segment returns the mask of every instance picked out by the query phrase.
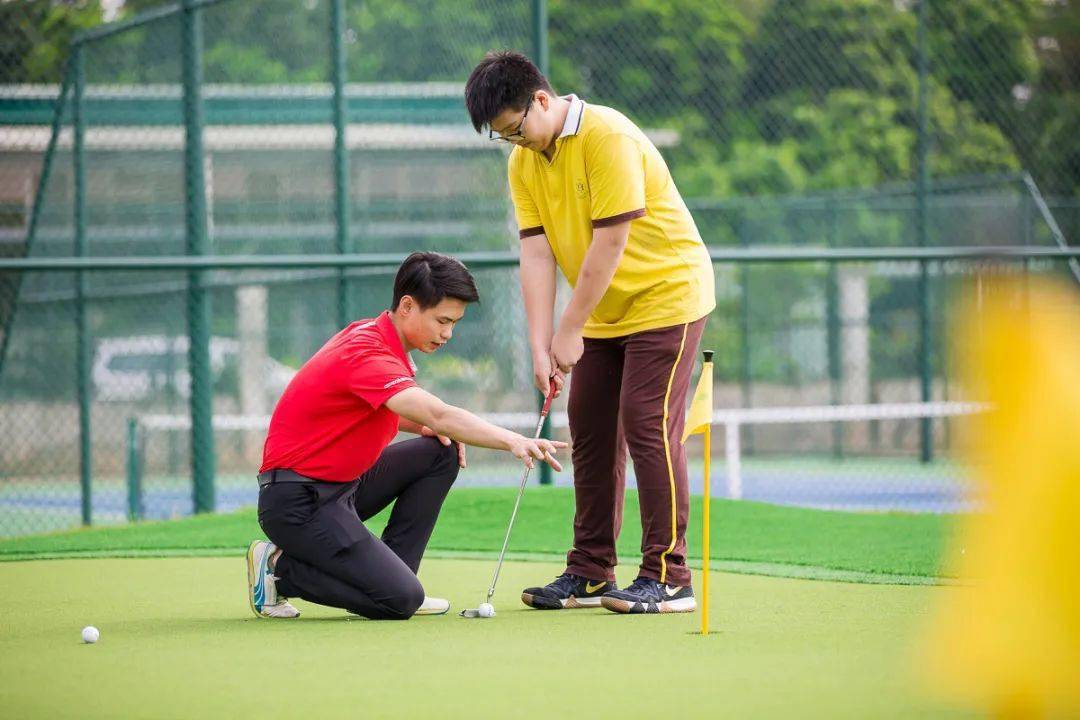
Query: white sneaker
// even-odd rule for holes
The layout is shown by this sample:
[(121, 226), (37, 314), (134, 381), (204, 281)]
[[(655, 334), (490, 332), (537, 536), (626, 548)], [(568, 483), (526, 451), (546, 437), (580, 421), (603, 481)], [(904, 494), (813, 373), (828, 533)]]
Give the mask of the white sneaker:
[(260, 617), (273, 618), (296, 618), (300, 616), (300, 611), (283, 598), (279, 598), (279, 602), (275, 605), (263, 607)]
[(252, 541), (247, 552), (247, 572), (249, 605), (257, 617), (293, 618), (298, 617), (301, 613), (284, 598), (277, 594), (275, 579), (268, 565), (269, 559), (278, 548), (268, 541)]
[(424, 601), (414, 615), (439, 615), (446, 614), (450, 608), (450, 602), (445, 599), (429, 597), (425, 596)]

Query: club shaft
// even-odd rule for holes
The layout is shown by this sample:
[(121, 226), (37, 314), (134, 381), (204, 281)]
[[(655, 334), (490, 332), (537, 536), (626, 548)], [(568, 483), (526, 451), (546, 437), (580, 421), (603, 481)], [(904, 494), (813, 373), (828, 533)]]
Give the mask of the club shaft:
[[(522, 476), (510, 519), (491, 584), (487, 594), (487, 603), (493, 597), (498, 579), (507, 549), (512, 529), (531, 468), (527, 465)], [(534, 434), (533, 439), (538, 439), (550, 405), (550, 398), (541, 412)]]

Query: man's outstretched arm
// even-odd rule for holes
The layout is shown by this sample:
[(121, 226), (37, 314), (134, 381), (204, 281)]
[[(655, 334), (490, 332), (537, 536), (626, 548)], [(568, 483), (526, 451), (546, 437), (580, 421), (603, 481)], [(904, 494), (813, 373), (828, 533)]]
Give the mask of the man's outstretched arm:
[(568, 447), (565, 442), (540, 439), (534, 440), (488, 422), (468, 411), (446, 403), (434, 395), (418, 387), (410, 387), (396, 394), (386, 401), (386, 406), (405, 420), (430, 428), (438, 434), (447, 436), (459, 442), (471, 445), (507, 451), (523, 461), (529, 467), (533, 467), (534, 459), (544, 461), (560, 472), (562, 468), (554, 456), (558, 449)]

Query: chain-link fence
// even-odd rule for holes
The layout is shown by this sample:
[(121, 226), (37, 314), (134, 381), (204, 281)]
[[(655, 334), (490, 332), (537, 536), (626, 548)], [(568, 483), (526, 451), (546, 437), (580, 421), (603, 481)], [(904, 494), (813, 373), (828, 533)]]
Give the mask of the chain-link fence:
[[(703, 344), (724, 360), (715, 377), (717, 443), (711, 482), (717, 496), (846, 509), (954, 511), (970, 507), (966, 474), (956, 457), (956, 421), (975, 410), (944, 364), (935, 364), (931, 402), (921, 403), (915, 312), (874, 298), (913, 294), (918, 263), (908, 260), (860, 262), (716, 263), (716, 281), (732, 299), (713, 312)], [(90, 287), (127, 286), (128, 293), (90, 293), (86, 300), (93, 351), (90, 370), (92, 478), (85, 509), (95, 523), (119, 522), (131, 517), (158, 519), (191, 513), (196, 503), (192, 473), (189, 348), (182, 315), (187, 293), (186, 274), (170, 270), (143, 271), (154, 291), (137, 292), (129, 272), (87, 271)], [(260, 458), (270, 408), (299, 363), (315, 351), (334, 330), (335, 284), (324, 270), (296, 269), (214, 270), (209, 283), (213, 312), (209, 351), (214, 416), (212, 452), (215, 460), (214, 508), (225, 511), (254, 503), (256, 495), (252, 476)], [(77, 525), (85, 508), (79, 476), (79, 407), (76, 399), (75, 284), (69, 272), (29, 273), (6, 369), (0, 417), (5, 464), (0, 519), (5, 535)], [(417, 357), (420, 383), (441, 397), (524, 432), (536, 421), (513, 256), (507, 255), (474, 269), (483, 302), (469, 309), (449, 346), (435, 355)], [(934, 297), (934, 335), (942, 344), (950, 334), (947, 298), (1001, 275), (1058, 276), (1075, 283), (1066, 261), (1039, 258), (1002, 263), (957, 259), (927, 263)], [(469, 468), (458, 481), (463, 486), (501, 485), (516, 481), (516, 464), (499, 452), (471, 449)], [(351, 276), (365, 291), (355, 299), (363, 317), (386, 307), (394, 267), (364, 267)], [(741, 306), (765, 308), (779, 289), (797, 284), (804, 295), (796, 307), (751, 314), (750, 333), (740, 335)], [(689, 443), (692, 488), (702, 490), (700, 441)], [(554, 436), (567, 439), (565, 400), (558, 400), (554, 416)], [(753, 277), (746, 295), (733, 295), (731, 280), (742, 272)], [(922, 422), (931, 423), (931, 458), (922, 461)], [(830, 287), (837, 289), (835, 326), (829, 322)], [(570, 484), (571, 476), (555, 474), (555, 485)], [(750, 369), (747, 379), (739, 376), (744, 361)]]
[[(1080, 163), (1071, 126), (1080, 62), (1070, 26), (1077, 4), (813, 0), (729, 4), (520, 2), (188, 1), (176, 7), (129, 1), (104, 6), (0, 3), (5, 32), (0, 51), (0, 189), (2, 254), (8, 257), (242, 255), (501, 251), (515, 248), (502, 151), (471, 131), (461, 99), (464, 78), (487, 48), (523, 48), (547, 66), (556, 89), (621, 109), (645, 127), (664, 154), (709, 246), (854, 248), (926, 245), (1060, 245), (1077, 234)], [(392, 265), (67, 273), (0, 271), (0, 535), (249, 504), (265, 419), (287, 379), (346, 319), (374, 315), (389, 301)], [(946, 301), (955, 284), (976, 274), (971, 261), (716, 265), (718, 302), (703, 343), (715, 350), (718, 408), (905, 404), (963, 399), (948, 383)], [(741, 425), (745, 497), (824, 506), (947, 510), (959, 507), (947, 419), (924, 420), (926, 408), (908, 408), (902, 418)], [(449, 400), (486, 413), (532, 411), (533, 399), (515, 269), (510, 265), (477, 270), (482, 297), (447, 350), (420, 362), (425, 383)], [(502, 484), (515, 475), (492, 454), (478, 453), (466, 482)], [(1072, 272), (1063, 262), (1035, 259), (1025, 265), (1033, 273)], [(882, 477), (890, 487), (857, 500)]]
[[(917, 181), (923, 156), (930, 181), (964, 175), (1029, 171), (1076, 236), (1079, 143), (1069, 118), (1077, 116), (1080, 55), (1077, 31), (1080, 8), (1076, 2), (953, 0), (780, 0), (740, 3), (702, 3), (686, 0), (657, 3), (597, 2), (584, 5), (553, 0), (550, 13), (551, 75), (556, 88), (622, 109), (645, 126), (677, 130), (680, 140), (666, 151), (682, 193), (689, 198), (796, 194)], [(954, 237), (930, 226), (927, 242), (949, 244)]]

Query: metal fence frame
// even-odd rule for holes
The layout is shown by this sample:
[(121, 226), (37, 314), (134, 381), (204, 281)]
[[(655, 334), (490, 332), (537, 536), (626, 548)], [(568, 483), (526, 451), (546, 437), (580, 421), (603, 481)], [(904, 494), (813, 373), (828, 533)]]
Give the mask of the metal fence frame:
[[(97, 41), (168, 18), (181, 17), (183, 110), (185, 131), (184, 163), (186, 246), (189, 257), (207, 257), (209, 248), (206, 215), (202, 140), (204, 127), (203, 98), (203, 9), (230, 0), (182, 0), (137, 14), (133, 17), (78, 33), (73, 39), (53, 117), (52, 132), (44, 159), (25, 244), (27, 255), (34, 241), (44, 192), (48, 182), (69, 88), (72, 93), (74, 136), (74, 217), (76, 256), (86, 256), (85, 129), (85, 49)], [(210, 295), (206, 291), (206, 267), (191, 266), (189, 270), (187, 314), (190, 339), (189, 361), (193, 382), (190, 406), (193, 418), (192, 441), (209, 452), (192, 454), (196, 512), (213, 511), (214, 442), (210, 426), (213, 399), (210, 392), (208, 343), (211, 312)], [(352, 251), (349, 233), (348, 162), (346, 143), (346, 86), (345, 0), (331, 0), (329, 35), (334, 139), (334, 221), (337, 252), (343, 257)], [(82, 271), (77, 271), (76, 321), (79, 362), (77, 381), (80, 412), (80, 482), (83, 487), (83, 524), (90, 525), (89, 489), (91, 484), (89, 407), (90, 398), (88, 326), (85, 311), (85, 281)], [(534, 54), (542, 71), (548, 73), (547, 0), (531, 0)], [(338, 267), (337, 318), (341, 326), (351, 317), (349, 302), (349, 284), (342, 265)], [(4, 365), (10, 332), (5, 332), (0, 348), (0, 370)], [(550, 482), (549, 471), (541, 477)], [(21, 281), (16, 283), (16, 299)]]
[[(202, 87), (203, 44), (202, 9), (228, 0), (181, 0), (138, 14), (132, 18), (79, 33), (74, 38), (54, 111), (51, 133), (38, 183), (25, 243), (27, 255), (32, 247), (70, 94), (73, 129), (75, 258), (0, 259), (0, 272), (75, 271), (76, 279), (77, 380), (80, 422), (80, 477), (83, 524), (91, 524), (90, 340), (86, 315), (85, 272), (100, 270), (184, 270), (188, 272), (187, 306), (192, 428), (192, 471), (196, 512), (213, 511), (215, 466), (209, 350), (210, 295), (207, 291), (208, 272), (217, 269), (252, 268), (333, 268), (337, 270), (337, 320), (343, 326), (351, 317), (345, 268), (397, 266), (400, 255), (353, 255), (348, 226), (348, 161), (345, 142), (345, 0), (331, 0), (330, 33), (335, 196), (334, 217), (337, 254), (324, 256), (216, 257), (209, 255), (202, 142), (204, 127)], [(85, 111), (85, 52), (94, 42), (174, 16), (180, 18), (182, 42), (186, 257), (90, 258), (86, 242)], [(919, 351), (922, 402), (931, 400), (931, 335), (927, 268), (930, 262), (953, 259), (1067, 259), (1074, 274), (1080, 281), (1080, 250), (1069, 248), (1029, 174), (1022, 180), (1055, 238), (1056, 248), (1010, 247), (986, 248), (930, 247), (927, 222), (928, 198), (933, 189), (927, 162), (927, 7), (930, 0), (920, 0), (917, 17), (918, 92), (916, 182), (916, 247), (866, 250), (842, 249), (710, 249), (713, 263), (825, 262), (832, 272), (837, 263), (883, 260), (913, 260), (919, 263)], [(548, 0), (531, 0), (534, 58), (543, 72), (548, 72)], [(462, 259), (474, 267), (511, 267), (518, 261), (511, 253), (462, 254)], [(930, 424), (923, 421), (921, 452), (923, 461), (931, 460)], [(0, 345), (0, 370), (4, 365), (11, 323)]]
[[(200, 282), (213, 270), (304, 268), (334, 268), (341, 277), (346, 268), (395, 268), (404, 257), (397, 254), (372, 254), (244, 256), (217, 257), (190, 254), (186, 256), (33, 258), (0, 259), (0, 271), (37, 272), (75, 272), (80, 279), (86, 272), (130, 270), (170, 271), (185, 270)], [(765, 264), (826, 263), (832, 272), (838, 264), (892, 261), (914, 261), (919, 263), (921, 277), (928, 277), (931, 263), (955, 260), (1026, 263), (1031, 260), (1067, 260), (1074, 266), (1080, 258), (1080, 247), (927, 247), (814, 249), (810, 248), (708, 249), (714, 264)], [(191, 445), (193, 492), (196, 513), (214, 511), (214, 474), (213, 417), (209, 404), (211, 385), (209, 370), (209, 332), (197, 336), (192, 329), (203, 320), (197, 309), (193, 320), (189, 314), (189, 342), (191, 349), (197, 345), (206, 362), (203, 375), (192, 372)], [(89, 384), (90, 362), (84, 312), (77, 315), (80, 350), (77, 355), (80, 396), (80, 482), (83, 524), (92, 524), (91, 507)], [(477, 252), (457, 255), (471, 268), (511, 268), (518, 266), (519, 258), (511, 252)], [(932, 457), (926, 445), (930, 438), (929, 429), (921, 431), (921, 459), (927, 463)], [(207, 404), (197, 409), (194, 404), (196, 396), (205, 396)], [(190, 292), (204, 292), (192, 279)], [(930, 427), (930, 418), (923, 418), (921, 426)], [(76, 298), (81, 306), (85, 298), (80, 294)]]

